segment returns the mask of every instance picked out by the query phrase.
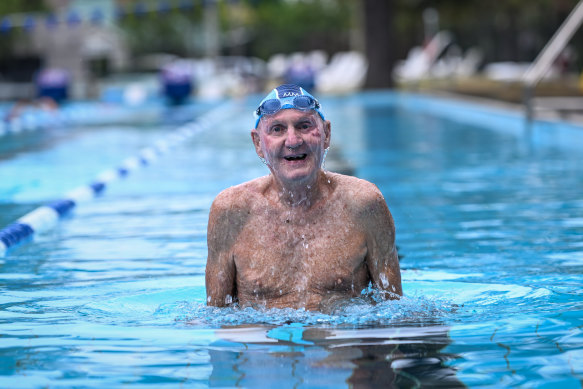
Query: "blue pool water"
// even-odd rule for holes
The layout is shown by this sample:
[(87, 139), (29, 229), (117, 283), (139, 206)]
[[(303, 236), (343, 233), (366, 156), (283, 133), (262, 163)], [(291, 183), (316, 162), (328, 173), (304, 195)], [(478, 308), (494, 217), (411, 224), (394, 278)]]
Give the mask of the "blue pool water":
[[(583, 383), (583, 161), (581, 128), (539, 122), (528, 131), (517, 115), (456, 101), (379, 92), (321, 99), (333, 124), (333, 144), (326, 167), (340, 167), (379, 185), (395, 218), (405, 297), (401, 301), (370, 304), (357, 300), (329, 315), (299, 310), (242, 310), (205, 307), (204, 275), (208, 210), (215, 195), (224, 188), (267, 173), (251, 146), (249, 131), (254, 100), (235, 102), (225, 119), (181, 145), (155, 163), (108, 187), (104, 195), (78, 207), (55, 228), (8, 253), (0, 262), (0, 388), (219, 387), (339, 388), (344, 387), (581, 387)], [(96, 175), (171, 133), (177, 124), (167, 121), (161, 123), (63, 128), (6, 136), (0, 139), (0, 224), (4, 226), (75, 187), (89, 183)]]

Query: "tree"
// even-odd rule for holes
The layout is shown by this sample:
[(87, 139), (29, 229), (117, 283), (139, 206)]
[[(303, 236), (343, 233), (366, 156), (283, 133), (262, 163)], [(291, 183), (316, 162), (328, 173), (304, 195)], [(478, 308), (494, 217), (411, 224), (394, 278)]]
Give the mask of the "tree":
[(393, 28), (393, 0), (363, 0), (364, 14), (365, 48), (369, 66), (365, 87), (370, 88), (387, 88), (393, 86), (392, 75), (392, 71), (396, 56), (395, 51)]

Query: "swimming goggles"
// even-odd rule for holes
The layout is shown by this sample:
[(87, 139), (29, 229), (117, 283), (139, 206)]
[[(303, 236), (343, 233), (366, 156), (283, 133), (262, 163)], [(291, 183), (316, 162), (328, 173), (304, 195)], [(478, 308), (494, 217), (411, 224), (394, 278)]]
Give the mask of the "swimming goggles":
[(269, 99), (265, 101), (257, 108), (255, 113), (258, 117), (262, 117), (264, 115), (272, 115), (278, 112), (283, 108), (292, 108), (304, 111), (311, 110), (317, 110), (321, 107), (318, 101), (310, 96), (303, 95), (299, 95), (294, 97), (290, 105), (287, 101), (283, 106), (280, 99)]

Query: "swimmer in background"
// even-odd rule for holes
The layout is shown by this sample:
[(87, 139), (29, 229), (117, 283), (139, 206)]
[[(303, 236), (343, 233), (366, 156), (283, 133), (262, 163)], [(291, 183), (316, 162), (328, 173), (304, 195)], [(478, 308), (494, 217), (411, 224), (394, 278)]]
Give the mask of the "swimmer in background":
[(374, 184), (354, 177), (324, 171), (321, 167), (330, 143), (331, 123), (325, 120), (319, 102), (303, 89), (295, 85), (287, 84), (278, 87), (269, 93), (256, 110), (256, 123), (250, 134), (256, 151), (272, 174), (224, 190), (216, 198), (211, 207), (208, 225), (208, 255), (206, 269), (207, 305), (223, 307), (238, 303), (240, 307), (289, 308), (326, 311), (336, 302), (359, 296), (371, 283), (388, 298), (397, 299), (402, 295), (400, 269), (396, 247), (394, 222), (383, 196)]
[(55, 111), (58, 109), (58, 105), (52, 98), (48, 97), (41, 97), (36, 100), (22, 99), (15, 103), (11, 108), (6, 115), (4, 119), (6, 121), (10, 121), (22, 115), (26, 110), (31, 109), (36, 109), (44, 111)]

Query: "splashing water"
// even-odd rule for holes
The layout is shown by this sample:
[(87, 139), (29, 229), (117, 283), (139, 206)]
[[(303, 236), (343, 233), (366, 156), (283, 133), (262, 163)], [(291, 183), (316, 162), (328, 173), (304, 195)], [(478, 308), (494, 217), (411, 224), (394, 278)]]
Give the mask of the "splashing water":
[(323, 158), (322, 156), (321, 168), (324, 170), (326, 170), (325, 165), (326, 157), (328, 153), (329, 149), (329, 147), (324, 150)]
[(202, 326), (213, 326), (256, 324), (279, 325), (293, 323), (301, 323), (305, 325), (345, 325), (360, 326), (383, 325), (404, 325), (412, 323), (432, 323), (449, 316), (459, 308), (456, 304), (444, 299), (422, 296), (409, 296), (403, 297), (399, 300), (386, 300), (383, 292), (376, 290), (366, 289), (361, 297), (354, 298), (337, 303), (329, 313), (288, 308), (255, 308), (247, 307), (242, 309), (237, 306), (224, 308), (210, 307), (199, 302), (177, 301), (179, 302), (161, 304), (155, 312), (155, 316), (173, 317), (175, 321), (189, 325)]

